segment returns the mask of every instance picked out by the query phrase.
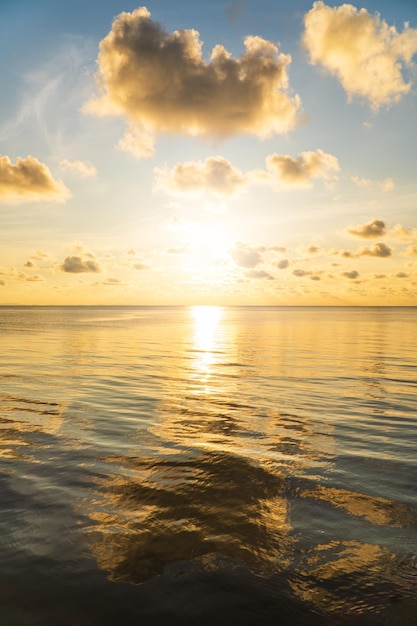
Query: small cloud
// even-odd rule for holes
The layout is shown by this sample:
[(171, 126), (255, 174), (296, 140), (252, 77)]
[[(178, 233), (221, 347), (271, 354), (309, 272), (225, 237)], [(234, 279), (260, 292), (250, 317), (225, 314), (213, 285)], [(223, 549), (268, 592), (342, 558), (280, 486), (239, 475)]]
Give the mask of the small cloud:
[(54, 179), (48, 167), (40, 162), (35, 158), (31, 156), (24, 158), (18, 158), (13, 165), (7, 156), (0, 156), (0, 202), (19, 201), (66, 200), (71, 195), (69, 191), (62, 182)]
[(138, 261), (134, 263), (133, 262), (132, 268), (136, 270), (146, 270), (150, 269), (150, 265), (143, 261)]
[(188, 162), (177, 164), (171, 171), (167, 168), (155, 168), (156, 184), (157, 188), (161, 188), (173, 192), (197, 194), (205, 193), (223, 196), (229, 196), (233, 195), (246, 183), (244, 175), (238, 170), (232, 166), (230, 162), (221, 156), (207, 158), (204, 162)]
[(172, 247), (166, 250), (168, 254), (177, 255), (184, 255), (189, 254), (190, 251), (188, 246), (178, 246), (176, 247)]
[(352, 176), (351, 178), (352, 182), (359, 187), (364, 188), (369, 188), (377, 186), (384, 192), (390, 192), (395, 188), (395, 184), (392, 178), (387, 178), (381, 181), (374, 181), (370, 179), (365, 178), (361, 178), (357, 176)]
[(318, 246), (314, 245), (310, 245), (307, 249), (307, 253), (311, 255), (314, 255), (320, 252), (321, 250), (322, 249)]
[(386, 234), (386, 225), (384, 221), (380, 219), (374, 219), (369, 222), (361, 225), (357, 225), (352, 227), (347, 230), (352, 235), (362, 238), (375, 238), (380, 237)]
[(363, 188), (367, 187), (371, 187), (373, 185), (373, 181), (369, 179), (365, 178), (361, 178), (357, 176), (352, 176), (351, 179), (354, 183), (356, 185)]
[(290, 131), (298, 122), (298, 114), (301, 104), (299, 95), (291, 95), (287, 70), (292, 58), (280, 52), (276, 44), (257, 36), (248, 36), (244, 41), (246, 50), (240, 59), (236, 59), (221, 45), (215, 45), (208, 62), (204, 61), (199, 33), (195, 30), (177, 30), (171, 33), (166, 32), (161, 25), (151, 19), (151, 14), (145, 6), (130, 12), (122, 12), (115, 18), (110, 32), (100, 43), (97, 79), (99, 95), (84, 106), (84, 111), (98, 116), (117, 115), (125, 117), (128, 123), (128, 130), (119, 147), (148, 156), (153, 150), (153, 138), (156, 133), (167, 132), (223, 138), (242, 133), (254, 134), (261, 137)]
[(343, 276), (351, 280), (357, 279), (359, 277), (359, 273), (355, 270), (351, 270), (353, 271), (349, 271), (343, 272)]
[(320, 64), (340, 81), (350, 100), (354, 96), (365, 98), (375, 110), (384, 105), (388, 105), (398, 102), (402, 96), (410, 91), (411, 83), (405, 82), (402, 72), (405, 66), (410, 66), (417, 49), (417, 29), (411, 29), (406, 23), (402, 32), (398, 33), (395, 26), (389, 26), (378, 14), (372, 15), (364, 8), (359, 10), (350, 4), (346, 4), (336, 7), (327, 6), (321, 1), (315, 1), (311, 10), (304, 17), (304, 27), (303, 43), (310, 56), (310, 63), (314, 65)]
[(1, 279), (0, 280), (0, 286), (6, 286), (7, 284), (5, 280)]
[(120, 280), (116, 278), (109, 278), (104, 281), (101, 284), (105, 286), (118, 286), (123, 285), (123, 282)]
[(297, 277), (304, 277), (310, 274), (311, 273), (302, 269), (296, 269), (294, 270), (293, 271), (293, 275)]
[(263, 270), (259, 270), (253, 269), (246, 272), (245, 271), (245, 276), (249, 278), (258, 279), (263, 279), (274, 280), (274, 276), (273, 276), (269, 273)]
[(60, 168), (70, 175), (74, 175), (83, 178), (90, 178), (96, 176), (97, 172), (95, 166), (88, 162), (84, 162), (80, 160), (75, 160), (71, 161), (66, 159), (62, 159), (59, 164)]
[(413, 241), (417, 239), (417, 228), (409, 228), (404, 226), (400, 224), (396, 224), (388, 233), (389, 237), (397, 240), (406, 242)]
[(279, 261), (272, 264), (280, 269), (286, 269), (289, 265), (289, 260), (287, 259), (283, 259)]
[[(24, 281), (25, 280), (29, 282), (41, 282), (45, 280), (42, 276), (38, 275), (27, 275), (24, 277)], [(21, 277), (23, 278), (23, 276)]]
[(406, 252), (407, 256), (413, 256), (417, 255), (417, 245), (414, 244), (407, 247)]
[(231, 252), (231, 255), (234, 261), (238, 266), (246, 268), (253, 268), (260, 264), (263, 260), (259, 250), (259, 248), (241, 242), (237, 242)]
[(376, 243), (369, 247), (364, 247), (359, 250), (356, 254), (357, 257), (364, 256), (380, 257), (381, 258), (390, 257), (392, 254), (392, 250), (384, 243)]
[(272, 179), (279, 183), (289, 186), (311, 187), (311, 179), (322, 178), (328, 180), (335, 180), (336, 174), (340, 169), (338, 159), (334, 156), (325, 152), (319, 148), (315, 152), (304, 152), (299, 154), (296, 158), (286, 155), (273, 154), (266, 158), (267, 167)]
[(97, 273), (101, 272), (101, 268), (95, 261), (91, 260), (84, 260), (79, 256), (69, 256), (65, 258), (64, 263), (60, 267), (61, 270), (68, 273), (84, 273), (88, 272)]
[(152, 157), (154, 153), (154, 139), (152, 135), (143, 128), (132, 123), (130, 123), (123, 135), (116, 145), (117, 149), (132, 154), (135, 158), (140, 159), (146, 158), (147, 159)]
[(35, 268), (36, 266), (36, 264), (29, 260), (25, 262), (24, 267), (31, 268)]
[(408, 274), (402, 271), (398, 271), (394, 276), (397, 278), (408, 278), (409, 276)]
[(386, 178), (385, 180), (380, 183), (380, 185), (383, 191), (385, 192), (389, 192), (393, 190), (395, 188), (395, 184), (392, 178)]
[(50, 256), (46, 253), (40, 250), (37, 250), (32, 256), (31, 254), (31, 258), (40, 261), (45, 261), (50, 259)]

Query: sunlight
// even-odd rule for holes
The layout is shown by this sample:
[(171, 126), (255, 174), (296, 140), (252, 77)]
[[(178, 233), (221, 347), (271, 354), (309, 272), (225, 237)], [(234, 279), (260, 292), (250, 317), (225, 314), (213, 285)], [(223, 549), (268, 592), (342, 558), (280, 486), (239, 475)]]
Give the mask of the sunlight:
[(194, 340), (195, 348), (200, 351), (207, 352), (212, 350), (215, 344), (215, 336), (217, 327), (222, 316), (222, 307), (214, 306), (195, 306), (191, 308), (192, 315), (194, 319)]
[(196, 373), (207, 381), (212, 366), (215, 361), (215, 350), (217, 343), (217, 336), (218, 326), (221, 319), (223, 311), (222, 307), (214, 306), (195, 306), (191, 308), (194, 325), (194, 349), (197, 353), (193, 366)]
[(209, 227), (206, 225), (198, 225), (195, 229), (192, 235), (192, 243), (187, 266), (187, 270), (200, 273), (205, 272), (210, 272), (225, 259), (232, 244), (228, 235), (222, 227)]

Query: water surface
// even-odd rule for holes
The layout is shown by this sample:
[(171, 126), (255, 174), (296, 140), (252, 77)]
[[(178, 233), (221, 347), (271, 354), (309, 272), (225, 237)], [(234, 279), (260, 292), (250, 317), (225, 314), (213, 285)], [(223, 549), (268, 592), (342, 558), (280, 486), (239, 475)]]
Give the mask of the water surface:
[(417, 438), (416, 434), (417, 310), (413, 308), (135, 307), (1, 307), (0, 312), (0, 482), (2, 505), (0, 516), (0, 609), (8, 626), (132, 624), (228, 624), (235, 619), (241, 624), (385, 624), (412, 625), (417, 623)]

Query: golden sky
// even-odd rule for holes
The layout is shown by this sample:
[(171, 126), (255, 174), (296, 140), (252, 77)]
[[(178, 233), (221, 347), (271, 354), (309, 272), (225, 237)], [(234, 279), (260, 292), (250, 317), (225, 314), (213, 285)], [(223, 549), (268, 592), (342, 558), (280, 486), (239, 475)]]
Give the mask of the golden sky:
[(0, 212), (2, 220), (0, 258), (0, 304), (129, 304), (416, 305), (417, 273), (416, 98), (417, 6), (414, 2), (369, 1), (365, 6), (322, 2), (259, 0), (154, 2), (144, 6), (118, 0), (72, 1), (57, 16), (52, 0), (18, 0), (0, 5), (0, 43), (3, 57), (0, 135)]

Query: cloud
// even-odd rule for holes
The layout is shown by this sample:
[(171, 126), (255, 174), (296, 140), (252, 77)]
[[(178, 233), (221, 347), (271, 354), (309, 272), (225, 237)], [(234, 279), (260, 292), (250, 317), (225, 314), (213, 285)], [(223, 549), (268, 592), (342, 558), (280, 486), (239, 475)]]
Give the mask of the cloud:
[[(370, 239), (385, 236), (391, 239), (406, 242), (411, 242), (417, 239), (417, 228), (407, 227), (400, 224), (397, 224), (388, 230), (385, 222), (381, 219), (375, 218), (364, 224), (353, 226), (347, 229), (348, 233), (356, 237)], [(354, 257), (354, 252), (349, 254)]]
[(0, 202), (17, 201), (64, 200), (70, 196), (70, 192), (61, 181), (55, 181), (48, 167), (40, 162), (35, 158), (31, 156), (24, 158), (18, 158), (15, 164), (12, 164), (8, 156), (0, 156)]
[(90, 178), (96, 176), (97, 172), (95, 166), (90, 163), (77, 160), (71, 161), (66, 159), (62, 159), (59, 164), (60, 168), (69, 174), (75, 175), (84, 178)]
[(92, 260), (84, 260), (78, 256), (67, 256), (60, 268), (61, 270), (68, 273), (83, 273), (87, 272), (98, 273), (102, 271), (99, 264)]
[(108, 279), (99, 284), (101, 284), (105, 286), (120, 286), (124, 284), (120, 279), (114, 278), (108, 278)]
[(267, 272), (268, 271), (252, 269), (250, 270), (249, 270), (245, 273), (246, 277), (250, 278), (259, 279), (263, 279), (274, 280), (274, 276)]
[(351, 235), (362, 238), (376, 238), (382, 236), (386, 234), (386, 225), (384, 221), (380, 219), (374, 219), (362, 225), (357, 225), (347, 229)]
[(148, 264), (144, 261), (138, 261), (132, 264), (132, 268), (136, 270), (146, 270), (150, 269), (149, 264)]
[(314, 245), (310, 245), (307, 249), (307, 253), (313, 255), (319, 253), (321, 250), (322, 249), (318, 246)]
[(359, 250), (355, 255), (357, 257), (364, 256), (368, 256), (384, 258), (392, 256), (392, 252), (391, 248), (384, 243), (376, 243), (369, 247), (364, 247)]
[(407, 247), (406, 254), (409, 256), (413, 256), (417, 255), (417, 245), (411, 245)]
[(286, 185), (305, 187), (311, 187), (311, 179), (318, 178), (331, 179), (335, 179), (335, 173), (340, 169), (338, 161), (336, 157), (319, 149), (314, 152), (310, 151), (300, 153), (296, 158), (286, 155), (273, 154), (266, 158), (267, 167), (273, 180)]
[(354, 184), (359, 187), (363, 188), (367, 187), (371, 187), (373, 185), (373, 181), (370, 179), (365, 178), (361, 178), (357, 176), (352, 176), (351, 179)]
[(131, 122), (116, 146), (119, 150), (130, 153), (137, 159), (148, 158), (152, 157), (154, 153), (154, 139), (152, 134), (144, 129), (132, 123)]
[(406, 242), (408, 241), (412, 241), (417, 239), (417, 228), (409, 228), (404, 226), (400, 224), (396, 224), (392, 229), (391, 228), (388, 234), (391, 238)]
[(43, 251), (39, 250), (38, 250), (30, 257), (36, 260), (41, 261), (49, 260), (50, 258), (48, 254)]
[(297, 276), (298, 277), (302, 277), (306, 276), (310, 274), (310, 272), (300, 269), (297, 269), (293, 270), (293, 275)]
[(244, 175), (238, 170), (232, 166), (230, 162), (221, 156), (207, 158), (205, 161), (179, 163), (171, 171), (167, 168), (155, 168), (154, 172), (156, 176), (156, 186), (173, 192), (188, 193), (198, 193), (205, 192), (217, 195), (230, 196), (236, 193), (246, 182)]
[(392, 178), (386, 178), (385, 180), (380, 182), (379, 184), (384, 192), (388, 192), (392, 191), (395, 187), (395, 184)]
[(379, 243), (375, 243), (370, 247), (366, 246), (361, 248), (355, 252), (348, 250), (333, 250), (333, 254), (347, 258), (357, 258), (365, 256), (377, 257), (382, 258), (386, 258), (392, 256), (392, 250), (389, 246), (381, 242), (377, 242)]
[(353, 271), (347, 271), (343, 273), (343, 277), (344, 276), (349, 279), (353, 280), (358, 278), (359, 277), (359, 273), (355, 270), (351, 270)]
[(365, 178), (361, 178), (357, 176), (352, 176), (351, 179), (353, 183), (357, 186), (361, 188), (368, 188), (376, 186), (380, 188), (384, 192), (390, 192), (395, 188), (395, 184), (392, 178), (387, 178), (381, 181), (373, 181), (370, 179)]
[(339, 170), (338, 159), (318, 149), (314, 152), (303, 152), (295, 158), (287, 155), (274, 154), (266, 157), (266, 170), (253, 170), (243, 173), (232, 165), (228, 160), (220, 156), (209, 157), (204, 161), (178, 163), (172, 168), (154, 168), (155, 182), (156, 189), (176, 194), (186, 194), (224, 196), (233, 196), (246, 187), (253, 184), (261, 184), (275, 187), (311, 187), (311, 179), (318, 178), (331, 179), (335, 178), (334, 172)]
[(24, 272), (18, 270), (14, 267), (10, 267), (8, 270), (2, 269), (0, 271), (0, 275), (7, 276), (12, 278), (29, 282), (40, 282), (45, 280), (43, 276), (37, 275), (31, 275)]
[(313, 8), (304, 16), (305, 30), (303, 36), (303, 43), (310, 56), (310, 62), (315, 65), (320, 64), (340, 81), (349, 98), (357, 96), (367, 99), (373, 108), (377, 109), (382, 105), (389, 105), (399, 101), (402, 96), (410, 91), (411, 83), (406, 83), (402, 73), (403, 67), (411, 64), (413, 55), (417, 52), (417, 30), (404, 25), (404, 29), (400, 34), (394, 26), (390, 26), (377, 15), (372, 15), (365, 9), (358, 9), (350, 4), (344, 4), (338, 7), (328, 7), (321, 0), (313, 4)]
[(36, 264), (29, 260), (25, 262), (24, 267), (31, 268), (35, 268), (36, 266)]
[(189, 254), (190, 250), (189, 247), (185, 245), (186, 246), (182, 246), (172, 247), (166, 250), (168, 254), (177, 255), (184, 255)]
[(292, 57), (280, 52), (276, 44), (257, 36), (248, 36), (244, 41), (245, 51), (239, 59), (234, 59), (222, 45), (213, 47), (209, 61), (205, 62), (202, 55), (202, 45), (197, 30), (179, 30), (169, 33), (151, 19), (151, 14), (145, 6), (130, 12), (123, 12), (116, 17), (108, 34), (100, 43), (97, 79), (99, 95), (84, 106), (83, 111), (98, 115), (119, 115), (126, 118), (135, 137), (145, 133), (145, 144), (153, 150), (148, 138), (159, 132), (171, 132), (222, 138), (241, 133), (270, 136), (276, 133), (286, 133), (296, 125), (301, 102), (299, 96), (290, 93), (287, 69)]
[(253, 268), (262, 263), (262, 257), (259, 248), (250, 245), (242, 242), (237, 242), (231, 252), (231, 255), (234, 261), (238, 266), (246, 268)]
[(283, 259), (279, 261), (272, 264), (280, 269), (286, 269), (289, 265), (289, 260), (287, 259)]
[(5, 281), (2, 279), (0, 279), (0, 286), (5, 286), (7, 285), (6, 281)]
[(23, 276), (23, 272), (21, 277), (20, 275), (20, 277), (29, 282), (41, 282), (45, 280), (42, 276), (38, 275), (27, 275)]

